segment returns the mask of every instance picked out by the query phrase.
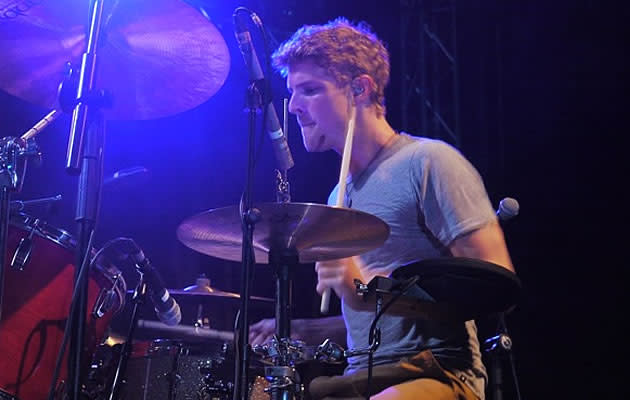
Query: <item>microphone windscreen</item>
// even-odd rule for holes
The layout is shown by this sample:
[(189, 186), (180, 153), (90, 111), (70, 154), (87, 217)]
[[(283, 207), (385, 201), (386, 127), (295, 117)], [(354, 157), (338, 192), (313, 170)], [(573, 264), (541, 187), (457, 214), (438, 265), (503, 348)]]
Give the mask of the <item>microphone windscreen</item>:
[(499, 208), (497, 214), (501, 220), (506, 220), (514, 217), (518, 215), (520, 206), (516, 199), (509, 197), (502, 199), (499, 204)]

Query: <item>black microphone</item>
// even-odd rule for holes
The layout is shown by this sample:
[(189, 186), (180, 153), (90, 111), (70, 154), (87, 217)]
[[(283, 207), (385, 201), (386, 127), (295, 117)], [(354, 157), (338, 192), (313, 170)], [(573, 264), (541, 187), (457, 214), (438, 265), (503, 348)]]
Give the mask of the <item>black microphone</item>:
[(520, 206), (517, 200), (510, 197), (506, 197), (500, 201), (498, 211), (497, 209), (496, 214), (501, 221), (506, 221), (518, 215)]
[(143, 273), (149, 288), (149, 295), (153, 303), (157, 315), (160, 321), (167, 325), (176, 325), (180, 323), (181, 319), (181, 311), (179, 306), (164, 286), (163, 281), (159, 273), (152, 265), (149, 260), (144, 254), (140, 248), (136, 247), (136, 252), (128, 256), (135, 262), (138, 269)]
[[(270, 100), (266, 106), (266, 128), (272, 144), (278, 168), (285, 171), (293, 167), (294, 163), (287, 141), (286, 136), (283, 132), (273, 103)], [(250, 80), (253, 82), (263, 80), (264, 76), (252, 42), (251, 35), (248, 29), (247, 24), (238, 14), (238, 8), (233, 15), (235, 30), (235, 34), (240, 50), (249, 73)], [(250, 16), (253, 14), (248, 11)]]

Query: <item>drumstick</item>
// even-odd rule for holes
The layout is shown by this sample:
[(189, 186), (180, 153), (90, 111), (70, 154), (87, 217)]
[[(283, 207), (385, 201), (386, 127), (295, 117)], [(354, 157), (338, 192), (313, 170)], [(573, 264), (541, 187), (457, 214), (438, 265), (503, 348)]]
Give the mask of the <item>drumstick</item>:
[(57, 109), (54, 109), (38, 122), (30, 129), (21, 136), (21, 139), (27, 140), (33, 137), (37, 134), (56, 119), (61, 115), (61, 111)]
[[(356, 106), (351, 98), (351, 103), (350, 118), (348, 124), (341, 164), (338, 188), (336, 203), (336, 207), (343, 207), (346, 189), (346, 182), (348, 173), (352, 150), (353, 137), (356, 118)], [(322, 293), (320, 308), (320, 312), (323, 314), (328, 314), (331, 292), (329, 288)]]

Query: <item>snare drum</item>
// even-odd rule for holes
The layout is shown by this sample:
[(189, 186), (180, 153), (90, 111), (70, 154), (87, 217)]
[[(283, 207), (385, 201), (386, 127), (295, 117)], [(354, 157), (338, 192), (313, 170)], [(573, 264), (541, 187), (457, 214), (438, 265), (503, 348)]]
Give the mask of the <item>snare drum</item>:
[[(36, 218), (22, 214), (11, 215), (7, 247), (2, 317), (0, 324), (0, 398), (17, 398), (23, 400), (38, 400), (47, 398), (69, 311), (74, 283), (76, 242), (71, 235)], [(89, 271), (85, 348), (91, 354), (101, 340), (114, 314), (124, 306), (126, 283), (119, 270), (114, 266), (101, 263)], [(67, 361), (63, 360), (58, 383), (67, 376)]]

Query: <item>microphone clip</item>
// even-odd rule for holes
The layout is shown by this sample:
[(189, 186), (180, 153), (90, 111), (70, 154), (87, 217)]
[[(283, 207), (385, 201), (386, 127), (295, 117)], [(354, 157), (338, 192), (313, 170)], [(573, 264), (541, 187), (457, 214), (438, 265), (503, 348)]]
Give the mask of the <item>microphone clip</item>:
[(268, 82), (264, 77), (260, 79), (252, 80), (248, 86), (247, 93), (247, 105), (246, 110), (255, 110), (259, 112), (266, 109), (267, 105), (269, 105), (272, 101), (272, 97)]

